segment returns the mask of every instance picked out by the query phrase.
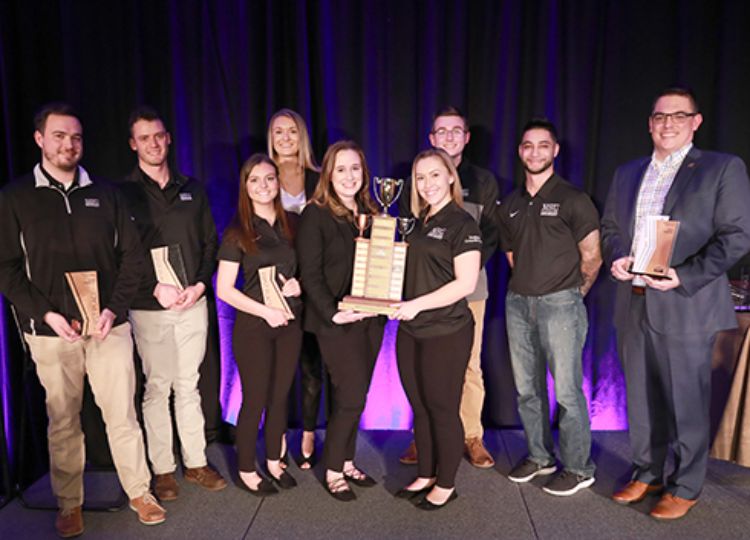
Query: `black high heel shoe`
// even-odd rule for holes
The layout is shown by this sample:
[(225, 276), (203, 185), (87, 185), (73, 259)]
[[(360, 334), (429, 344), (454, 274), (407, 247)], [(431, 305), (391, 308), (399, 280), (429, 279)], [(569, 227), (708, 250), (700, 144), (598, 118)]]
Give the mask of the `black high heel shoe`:
[(239, 482), (239, 486), (244, 490), (257, 497), (262, 497), (271, 496), (279, 493), (277, 489), (273, 485), (270, 481), (262, 477), (261, 476), (261, 480), (256, 489), (251, 489), (240, 477)]
[(438, 510), (446, 506), (458, 497), (458, 493), (454, 490), (445, 502), (441, 504), (435, 504), (429, 501), (426, 496), (417, 504), (416, 503), (416, 508), (423, 510), (429, 511), (433, 511)]
[(304, 453), (300, 452), (300, 458), (298, 463), (298, 467), (302, 470), (311, 470), (315, 466), (316, 462), (316, 454), (314, 448), (313, 451), (309, 456), (305, 456)]
[(345, 469), (343, 473), (346, 480), (360, 487), (371, 487), (376, 485), (377, 483), (373, 478), (362, 471), (356, 467), (352, 467), (351, 469)]
[(277, 484), (280, 488), (285, 489), (290, 489), (298, 485), (295, 479), (287, 472), (283, 471), (278, 479), (271, 474), (271, 479), (273, 483)]
[(340, 477), (330, 481), (326, 481), (326, 488), (328, 493), (335, 499), (342, 502), (348, 502), (356, 499), (356, 495), (348, 485), (345, 477)]

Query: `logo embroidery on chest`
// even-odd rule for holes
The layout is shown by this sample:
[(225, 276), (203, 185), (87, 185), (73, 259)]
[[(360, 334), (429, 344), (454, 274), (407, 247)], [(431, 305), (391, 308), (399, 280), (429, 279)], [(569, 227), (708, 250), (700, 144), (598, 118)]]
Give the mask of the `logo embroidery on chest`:
[(185, 201), (185, 202), (193, 200), (192, 195), (191, 193), (180, 193), (179, 196), (181, 201)]
[(544, 203), (540, 212), (540, 216), (553, 217), (558, 216), (560, 205), (560, 203)]
[(442, 227), (434, 227), (426, 236), (429, 238), (438, 239), (436, 240), (441, 240), (443, 239), (445, 235), (446, 229)]
[(465, 238), (464, 243), (465, 244), (481, 244), (482, 242), (481, 236), (477, 235), (470, 235)]
[(84, 202), (85, 207), (92, 208), (99, 208), (100, 206), (100, 202), (98, 198), (86, 198), (85, 197)]

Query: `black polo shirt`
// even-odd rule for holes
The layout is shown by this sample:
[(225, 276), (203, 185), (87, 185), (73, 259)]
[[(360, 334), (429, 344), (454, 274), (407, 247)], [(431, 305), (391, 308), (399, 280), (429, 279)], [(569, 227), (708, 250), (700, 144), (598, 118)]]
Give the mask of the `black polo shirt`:
[(524, 186), (515, 190), (503, 200), (498, 212), (501, 228), (501, 250), (513, 253), (514, 266), (509, 285), (510, 290), (520, 295), (539, 296), (579, 286), (584, 282), (580, 272), (580, 257), (578, 243), (592, 231), (599, 229), (599, 215), (590, 198), (583, 192), (554, 173), (533, 198)]
[[(431, 292), (454, 280), (454, 257), (473, 250), (482, 251), (482, 238), (480, 229), (472, 217), (454, 202), (450, 202), (426, 222), (419, 220), (411, 234), (407, 236), (408, 247), (405, 280), (404, 299), (409, 300)], [(473, 319), (465, 298), (451, 305), (421, 312), (411, 321), (405, 321), (400, 323), (402, 329), (419, 338), (450, 334), (457, 331)]]
[[(263, 296), (258, 271), (261, 267), (276, 266), (277, 273), (289, 278), (297, 276), (297, 259), (292, 240), (285, 237), (282, 229), (280, 220), (276, 220), (272, 227), (265, 219), (253, 216), (253, 224), (257, 236), (256, 243), (256, 251), (252, 253), (245, 253), (229, 235), (225, 234), (218, 252), (217, 259), (241, 263), (244, 280), (242, 292), (250, 298), (263, 304)], [(299, 297), (286, 297), (287, 303), (297, 318), (301, 314), (302, 308), (302, 303)]]

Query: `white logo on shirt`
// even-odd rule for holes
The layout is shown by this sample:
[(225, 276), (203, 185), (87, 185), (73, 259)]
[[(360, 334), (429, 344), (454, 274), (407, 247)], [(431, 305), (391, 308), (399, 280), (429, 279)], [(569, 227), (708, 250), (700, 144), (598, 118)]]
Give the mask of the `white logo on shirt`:
[(191, 201), (193, 200), (192, 195), (191, 193), (181, 193), (179, 194), (181, 202), (182, 201)]
[(481, 236), (477, 235), (468, 235), (464, 241), (464, 244), (481, 244), (482, 242)]
[(511, 219), (515, 217), (520, 211), (521, 210), (517, 210), (515, 211), (510, 213), (509, 216)]
[(99, 199), (95, 198), (86, 198), (84, 201), (85, 207), (95, 208), (99, 208), (100, 207), (100, 203)]
[(427, 237), (432, 238), (439, 240), (443, 240), (446, 230), (446, 229), (442, 227), (434, 227), (427, 235)]
[(541, 216), (554, 217), (558, 216), (560, 204), (558, 203), (544, 203), (541, 210), (540, 215)]

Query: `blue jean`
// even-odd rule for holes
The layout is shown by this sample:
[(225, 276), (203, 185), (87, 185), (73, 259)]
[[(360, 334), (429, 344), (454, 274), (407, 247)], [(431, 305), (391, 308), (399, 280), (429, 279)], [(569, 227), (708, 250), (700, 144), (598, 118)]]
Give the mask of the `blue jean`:
[(555, 392), (559, 410), (560, 456), (565, 470), (584, 476), (592, 476), (596, 468), (590, 458), (591, 440), (590, 425), (586, 399), (582, 390), (582, 352), (588, 327), (587, 315), (581, 294), (577, 288), (554, 292), (543, 296), (525, 296), (509, 291), (506, 298), (506, 322), (513, 374), (517, 392), (519, 413), (524, 428), (531, 461), (543, 465), (549, 465), (555, 462), (553, 442), (550, 426), (546, 371), (547, 364), (555, 382)]

